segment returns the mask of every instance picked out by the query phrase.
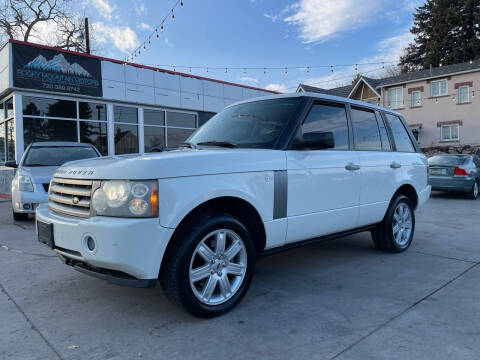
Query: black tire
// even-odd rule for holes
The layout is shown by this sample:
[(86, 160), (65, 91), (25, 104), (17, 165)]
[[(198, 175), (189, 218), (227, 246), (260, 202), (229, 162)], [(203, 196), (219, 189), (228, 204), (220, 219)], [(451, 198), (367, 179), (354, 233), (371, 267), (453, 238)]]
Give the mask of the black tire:
[[(400, 194), (394, 196), (391, 202), (384, 218), (382, 222), (378, 224), (372, 232), (372, 239), (377, 249), (385, 252), (396, 253), (402, 252), (408, 249), (412, 242), (415, 228), (415, 215), (413, 205), (409, 198)], [(393, 231), (394, 213), (400, 204), (406, 205), (410, 211), (411, 217), (411, 231), (406, 243), (399, 244), (395, 239)]]
[(479, 188), (480, 184), (479, 183), (479, 179), (476, 179), (471, 188), (468, 194), (468, 197), (473, 200), (475, 200), (478, 198), (479, 194)]
[(13, 217), (14, 221), (24, 221), (28, 220), (28, 214), (24, 213), (18, 213), (14, 211), (13, 212)]
[[(170, 301), (182, 307), (192, 315), (203, 318), (209, 318), (221, 315), (229, 311), (236, 306), (247, 292), (253, 276), (256, 259), (254, 242), (246, 227), (237, 219), (229, 215), (214, 213), (207, 213), (194, 219), (183, 226), (175, 237), (165, 256), (160, 275), (160, 283), (165, 294)], [(195, 295), (190, 284), (189, 272), (191, 259), (198, 245), (205, 236), (218, 229), (225, 229), (233, 231), (240, 237), (244, 244), (247, 256), (245, 273), (243, 281), (237, 291), (227, 301), (217, 305), (208, 305), (200, 301)]]

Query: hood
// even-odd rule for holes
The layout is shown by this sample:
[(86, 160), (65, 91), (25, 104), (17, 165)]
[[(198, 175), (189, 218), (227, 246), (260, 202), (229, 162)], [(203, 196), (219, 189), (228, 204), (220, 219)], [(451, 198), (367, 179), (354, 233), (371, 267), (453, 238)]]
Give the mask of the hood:
[(102, 180), (107, 179), (154, 179), (174, 177), (206, 175), (223, 173), (248, 172), (271, 170), (286, 170), (286, 159), (284, 151), (276, 150), (252, 149), (215, 149), (197, 150), (193, 149), (141, 155), (132, 155), (82, 160), (65, 164), (55, 172), (55, 176), (61, 177)]
[(32, 178), (33, 183), (40, 184), (49, 183), (54, 173), (58, 167), (56, 166), (46, 166), (32, 167), (28, 167), (22, 166), (19, 170), (19, 175), (26, 175)]

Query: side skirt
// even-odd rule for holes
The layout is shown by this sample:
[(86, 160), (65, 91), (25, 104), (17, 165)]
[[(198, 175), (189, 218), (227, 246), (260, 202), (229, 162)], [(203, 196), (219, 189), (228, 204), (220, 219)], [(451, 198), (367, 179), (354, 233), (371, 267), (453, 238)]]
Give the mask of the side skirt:
[(260, 259), (268, 256), (273, 255), (301, 247), (307, 246), (324, 241), (331, 240), (350, 235), (366, 231), (371, 231), (376, 227), (376, 223), (372, 225), (370, 225), (353, 229), (350, 230), (315, 238), (287, 244), (283, 246), (269, 249), (263, 251), (258, 257)]

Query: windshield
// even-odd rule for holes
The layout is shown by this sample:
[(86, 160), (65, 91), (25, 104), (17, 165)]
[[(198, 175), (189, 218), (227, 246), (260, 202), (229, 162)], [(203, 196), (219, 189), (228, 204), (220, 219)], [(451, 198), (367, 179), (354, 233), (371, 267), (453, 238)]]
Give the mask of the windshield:
[(301, 100), (300, 96), (293, 98), (283, 98), (245, 103), (230, 107), (217, 114), (208, 121), (193, 134), (190, 137), (187, 142), (200, 145), (209, 145), (227, 147), (254, 148), (262, 148), (269, 149), (273, 147), (285, 126), (295, 113)]
[(31, 147), (27, 154), (23, 164), (23, 166), (59, 166), (65, 163), (65, 162), (79, 160), (89, 158), (98, 157), (98, 155), (94, 149), (90, 147), (77, 147), (55, 146), (51, 146), (47, 147)]
[(428, 161), (429, 165), (444, 165), (448, 166), (449, 165), (453, 166), (462, 165), (465, 163), (468, 157), (466, 156), (444, 156), (439, 155), (429, 158)]

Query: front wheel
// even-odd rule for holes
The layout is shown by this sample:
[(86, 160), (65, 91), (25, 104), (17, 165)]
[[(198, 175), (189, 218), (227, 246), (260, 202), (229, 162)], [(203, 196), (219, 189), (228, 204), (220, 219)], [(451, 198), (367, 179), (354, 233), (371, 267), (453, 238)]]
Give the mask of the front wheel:
[(23, 221), (28, 220), (28, 214), (26, 213), (18, 213), (14, 211), (13, 212), (13, 220), (16, 221)]
[(415, 224), (415, 216), (413, 207), (410, 199), (403, 195), (398, 194), (392, 200), (384, 219), (372, 232), (372, 238), (374, 243), (379, 250), (394, 253), (402, 252), (408, 249), (413, 239)]
[(192, 315), (205, 318), (217, 316), (228, 312), (240, 301), (247, 291), (253, 276), (255, 264), (255, 250), (253, 241), (246, 227), (237, 219), (227, 215), (209, 214), (199, 218), (185, 226), (175, 238), (171, 248), (166, 255), (165, 264), (160, 275), (161, 285), (168, 298), (173, 302), (182, 306)]

